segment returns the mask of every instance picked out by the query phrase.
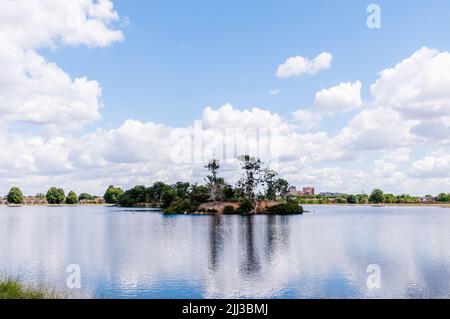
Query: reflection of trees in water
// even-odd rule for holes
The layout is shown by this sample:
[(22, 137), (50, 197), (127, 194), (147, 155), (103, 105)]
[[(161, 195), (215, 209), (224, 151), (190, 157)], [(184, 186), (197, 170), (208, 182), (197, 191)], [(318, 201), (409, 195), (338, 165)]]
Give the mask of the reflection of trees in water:
[(255, 245), (254, 221), (254, 217), (250, 215), (242, 218), (242, 223), (241, 223), (244, 248), (244, 259), (241, 265), (241, 272), (248, 275), (256, 274), (261, 268), (261, 266), (258, 254)]
[[(242, 258), (239, 271), (247, 276), (257, 274), (261, 269), (263, 263), (270, 263), (278, 250), (283, 249), (287, 246), (289, 234), (289, 223), (288, 216), (235, 216), (231, 217), (215, 215), (210, 217), (209, 222), (209, 256), (208, 260), (210, 269), (217, 270), (223, 262), (222, 257), (224, 250), (224, 244), (232, 245), (233, 241), (231, 234), (225, 235), (226, 224), (230, 222), (238, 228), (238, 236), (240, 237), (238, 250), (242, 251)], [(259, 220), (266, 224), (259, 228), (255, 229), (256, 225), (254, 220)], [(260, 238), (259, 245), (263, 245), (261, 251), (265, 253), (262, 255), (258, 253), (258, 243), (257, 238)], [(234, 218), (239, 218), (237, 223), (233, 223)]]
[(215, 215), (210, 217), (209, 238), (209, 265), (213, 270), (217, 269), (219, 263), (220, 255), (222, 251), (224, 238), (223, 231), (223, 221), (222, 216)]
[(267, 215), (266, 234), (266, 241), (265, 250), (266, 254), (265, 256), (268, 261), (271, 261), (277, 250), (287, 247), (288, 243), (289, 231), (289, 225), (288, 216)]

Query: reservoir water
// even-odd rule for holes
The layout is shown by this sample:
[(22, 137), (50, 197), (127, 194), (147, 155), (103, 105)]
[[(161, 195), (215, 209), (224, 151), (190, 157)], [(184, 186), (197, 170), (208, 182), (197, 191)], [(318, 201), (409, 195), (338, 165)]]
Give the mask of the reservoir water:
[[(428, 207), (305, 206), (311, 213), (293, 216), (166, 216), (154, 211), (108, 207), (81, 207), (0, 207), (0, 275), (13, 277), (29, 283), (45, 285), (68, 291), (70, 296), (92, 298), (450, 298), (450, 208)], [(66, 290), (69, 265), (79, 265), (81, 288)]]

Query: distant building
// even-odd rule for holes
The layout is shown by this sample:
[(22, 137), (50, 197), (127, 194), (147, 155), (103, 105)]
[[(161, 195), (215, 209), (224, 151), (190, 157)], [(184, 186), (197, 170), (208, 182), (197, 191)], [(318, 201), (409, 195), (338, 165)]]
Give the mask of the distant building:
[(425, 196), (427, 197), (422, 197), (420, 198), (420, 202), (425, 203), (435, 202), (438, 201), (438, 198), (430, 196)]
[(306, 196), (311, 196), (315, 195), (315, 188), (313, 187), (303, 187), (303, 195)]
[(297, 191), (297, 189), (295, 186), (291, 186), (288, 190), (288, 193), (293, 196), (311, 196), (315, 195), (315, 188), (313, 187), (303, 187), (302, 191)]
[(0, 197), (0, 205), (6, 205), (7, 203), (7, 202), (6, 198)]

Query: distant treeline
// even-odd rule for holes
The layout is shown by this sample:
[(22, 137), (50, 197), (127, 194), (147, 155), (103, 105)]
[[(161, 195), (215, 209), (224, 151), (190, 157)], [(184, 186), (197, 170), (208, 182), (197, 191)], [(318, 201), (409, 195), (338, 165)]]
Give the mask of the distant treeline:
[(407, 194), (398, 195), (386, 194), (381, 189), (374, 189), (370, 195), (364, 194), (342, 194), (335, 196), (324, 196), (320, 195), (304, 196), (297, 197), (298, 202), (301, 204), (373, 204), (415, 204), (427, 202), (439, 202), (443, 203), (450, 202), (450, 194), (442, 193), (437, 196), (427, 195), (424, 197), (411, 196)]

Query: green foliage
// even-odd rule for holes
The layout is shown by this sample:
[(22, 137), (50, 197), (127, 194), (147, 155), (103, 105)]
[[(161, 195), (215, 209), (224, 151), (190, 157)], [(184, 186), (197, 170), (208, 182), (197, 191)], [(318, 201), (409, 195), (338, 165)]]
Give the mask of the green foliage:
[(223, 212), (224, 215), (229, 215), (236, 214), (237, 212), (237, 210), (232, 206), (227, 205), (227, 206), (224, 207)]
[(241, 214), (246, 214), (250, 213), (253, 209), (254, 207), (252, 201), (246, 198), (245, 198), (240, 201), (240, 205), (237, 211)]
[(346, 200), (348, 204), (356, 204), (357, 202), (357, 197), (354, 195), (349, 195)]
[(384, 201), (384, 195), (383, 191), (379, 189), (374, 189), (369, 198), (369, 202), (377, 204), (385, 202)]
[(164, 190), (161, 195), (161, 207), (162, 209), (166, 209), (169, 208), (172, 203), (177, 197), (177, 193), (175, 189), (171, 188), (168, 188)]
[(77, 195), (74, 191), (70, 191), (67, 196), (65, 202), (70, 205), (74, 205), (78, 203), (78, 197)]
[(177, 197), (184, 199), (188, 199), (190, 197), (190, 193), (189, 191), (191, 186), (190, 183), (177, 182), (174, 187), (175, 190), (177, 194)]
[(103, 197), (106, 203), (110, 204), (114, 204), (118, 203), (120, 196), (124, 194), (124, 192), (121, 188), (110, 185), (106, 191)]
[(190, 195), (191, 200), (200, 203), (204, 203), (208, 202), (209, 198), (209, 191), (208, 187), (201, 185), (200, 185), (194, 184), (196, 185), (191, 185), (189, 192), (189, 197)]
[(302, 206), (292, 201), (288, 201), (287, 203), (278, 204), (278, 205), (270, 207), (267, 211), (271, 214), (281, 215), (298, 214), (303, 214), (304, 211)]
[(7, 202), (11, 204), (15, 204), (18, 205), (23, 204), (24, 200), (24, 197), (22, 192), (19, 188), (15, 187), (12, 187), (7, 196)]
[(170, 214), (191, 213), (196, 212), (198, 208), (198, 203), (192, 202), (192, 201), (188, 199), (184, 199), (177, 197), (176, 199), (171, 202), (170, 206), (165, 209), (164, 212)]
[(85, 193), (81, 193), (78, 198), (79, 201), (85, 200), (86, 201), (91, 201), (95, 200), (95, 197), (92, 195)]
[(128, 190), (119, 196), (117, 203), (121, 206), (126, 207), (132, 207), (140, 203), (142, 203), (146, 202), (146, 195), (147, 189), (143, 186), (135, 186), (135, 187), (129, 190)]
[(230, 185), (228, 184), (224, 186), (222, 193), (223, 199), (226, 201), (230, 201), (235, 199), (236, 192), (234, 188)]
[(0, 300), (5, 299), (16, 299), (14, 300), (22, 299), (59, 299), (65, 297), (53, 291), (44, 288), (34, 287), (30, 285), (26, 285), (12, 279), (0, 279)]
[(53, 187), (49, 189), (46, 195), (47, 202), (50, 204), (61, 204), (63, 203), (65, 199), (65, 195), (64, 190), (60, 188)]
[(450, 200), (450, 194), (440, 193), (438, 196), (438, 201), (441, 202), (449, 202)]

